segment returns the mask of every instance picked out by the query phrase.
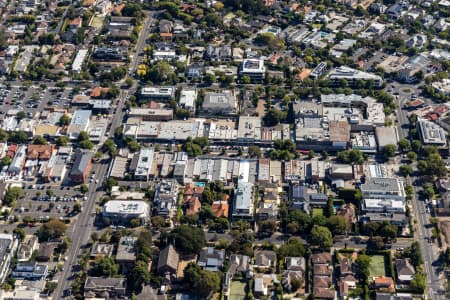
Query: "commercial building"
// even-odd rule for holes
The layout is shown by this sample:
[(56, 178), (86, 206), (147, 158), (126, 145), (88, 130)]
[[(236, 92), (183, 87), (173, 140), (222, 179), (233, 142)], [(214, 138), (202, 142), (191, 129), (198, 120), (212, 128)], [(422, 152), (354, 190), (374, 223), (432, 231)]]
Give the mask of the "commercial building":
[(239, 119), (239, 123), (237, 137), (237, 141), (245, 143), (250, 143), (259, 142), (261, 139), (261, 135), (262, 121), (260, 117), (240, 116)]
[(365, 183), (361, 185), (361, 191), (364, 199), (388, 199), (405, 201), (406, 196), (403, 184), (398, 178), (368, 178)]
[(13, 270), (12, 275), (15, 278), (19, 278), (37, 280), (42, 280), (46, 278), (48, 274), (48, 265), (46, 264), (39, 264), (35, 262), (33, 263), (18, 263), (15, 269)]
[(68, 134), (71, 139), (77, 139), (81, 131), (87, 132), (90, 124), (90, 119), (92, 112), (91, 110), (76, 110), (73, 115), (72, 119), (67, 131)]
[(239, 69), (239, 74), (242, 78), (242, 76), (246, 76), (250, 77), (251, 80), (256, 81), (260, 81), (264, 79), (265, 77), (266, 69), (264, 65), (264, 60), (260, 59), (244, 59)]
[(378, 148), (380, 151), (387, 145), (398, 145), (399, 138), (398, 137), (398, 133), (396, 127), (376, 127), (375, 130), (376, 139), (377, 139)]
[(77, 53), (75, 58), (72, 64), (72, 71), (77, 72), (77, 73), (81, 72), (83, 63), (86, 58), (88, 54), (88, 49), (79, 49)]
[(145, 181), (149, 179), (150, 171), (151, 171), (154, 160), (154, 152), (153, 148), (142, 148), (137, 156), (136, 165), (134, 168), (134, 163), (132, 160), (132, 164), (131, 169), (134, 170), (134, 178), (137, 180), (145, 180)]
[(14, 156), (12, 161), (8, 168), (8, 172), (11, 174), (17, 175), (21, 173), (26, 161), (26, 147), (25, 145), (21, 145), (18, 149)]
[(181, 108), (188, 110), (191, 114), (194, 114), (195, 112), (197, 96), (197, 90), (194, 88), (184, 88), (181, 90), (179, 104)]
[(419, 119), (417, 124), (419, 135), (423, 144), (427, 145), (444, 146), (447, 144), (446, 139), (446, 134), (444, 129), (440, 126), (427, 120), (423, 119)]
[(254, 216), (253, 189), (253, 184), (248, 182), (239, 182), (237, 188), (235, 192), (234, 206), (233, 208), (232, 219), (235, 220), (243, 219), (248, 220), (252, 220)]
[(8, 272), (10, 266), (11, 260), (14, 256), (18, 246), (18, 241), (14, 236), (13, 234), (0, 234), (0, 283), (3, 283)]
[(132, 219), (139, 219), (143, 224), (147, 223), (150, 216), (150, 210), (149, 206), (146, 202), (142, 201), (126, 200), (109, 200), (103, 207), (102, 216), (110, 218), (112, 223), (119, 223), (123, 224), (128, 222)]
[(328, 77), (333, 85), (340, 85), (342, 80), (346, 80), (349, 86), (355, 86), (359, 81), (366, 82), (370, 81), (373, 82), (373, 87), (382, 87), (383, 83), (383, 79), (380, 76), (366, 72), (361, 71), (344, 66), (336, 68), (329, 73)]
[(154, 206), (156, 207), (158, 215), (163, 216), (168, 218), (172, 218), (177, 208), (178, 192), (178, 183), (173, 180), (167, 180), (159, 183), (156, 188), (154, 200)]
[(159, 108), (130, 108), (128, 114), (129, 117), (139, 117), (144, 121), (168, 121), (173, 119), (173, 109)]
[(69, 174), (70, 179), (74, 182), (77, 183), (85, 183), (88, 178), (92, 163), (92, 152), (84, 150), (84, 151), (80, 150), (75, 153), (74, 156), (75, 157), (73, 166)]
[(202, 112), (208, 114), (212, 114), (219, 115), (217, 114), (228, 115), (233, 115), (237, 113), (237, 99), (233, 92), (234, 91), (224, 91), (220, 93), (209, 92), (205, 94), (204, 99), (202, 106)]
[(162, 87), (144, 87), (141, 89), (140, 96), (141, 98), (146, 99), (152, 100), (167, 101), (174, 99), (175, 93), (175, 87), (169, 86), (166, 86)]
[(312, 72), (308, 75), (314, 79), (317, 79), (321, 77), (326, 73), (327, 69), (327, 63), (325, 62), (321, 62), (311, 71)]
[(405, 213), (406, 211), (405, 205), (404, 201), (400, 200), (386, 199), (364, 199), (362, 205), (362, 209), (364, 212), (379, 213), (387, 212), (388, 213)]

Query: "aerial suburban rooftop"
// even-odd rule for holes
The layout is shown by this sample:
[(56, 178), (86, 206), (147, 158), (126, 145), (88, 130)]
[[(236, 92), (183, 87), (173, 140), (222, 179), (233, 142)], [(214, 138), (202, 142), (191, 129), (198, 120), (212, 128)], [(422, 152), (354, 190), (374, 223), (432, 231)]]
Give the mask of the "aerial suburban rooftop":
[(86, 0), (30, 1), (0, 0), (0, 295), (0, 300), (87, 299), (225, 299), (310, 299), (441, 300), (450, 298), (450, 148), (450, 0), (361, 0), (324, 1), (258, 0), (186, 1)]

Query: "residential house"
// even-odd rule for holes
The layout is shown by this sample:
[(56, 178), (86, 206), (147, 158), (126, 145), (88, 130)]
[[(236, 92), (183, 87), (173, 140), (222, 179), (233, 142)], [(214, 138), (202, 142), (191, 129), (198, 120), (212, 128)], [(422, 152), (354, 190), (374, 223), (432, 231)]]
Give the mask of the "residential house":
[(354, 224), (357, 220), (356, 210), (355, 205), (351, 203), (346, 203), (348, 204), (344, 204), (340, 207), (338, 209), (336, 212), (337, 215), (344, 217), (347, 222), (347, 224)]
[(95, 298), (98, 299), (99, 297), (104, 298), (106, 293), (108, 299), (117, 299), (122, 298), (126, 295), (127, 279), (120, 277), (87, 277), (84, 287), (84, 298), (87, 299)]
[(114, 245), (113, 244), (103, 243), (94, 243), (91, 249), (90, 256), (92, 258), (110, 257), (112, 254), (114, 249)]
[(178, 266), (179, 260), (180, 260), (179, 255), (174, 246), (170, 244), (162, 250), (161, 251), (159, 255), (157, 267), (157, 272), (162, 275), (167, 274), (173, 275), (177, 273)]
[(395, 292), (395, 285), (394, 280), (390, 277), (382, 276), (378, 276), (380, 277), (374, 277), (372, 283), (372, 288), (376, 289), (377, 290), (381, 290), (385, 291)]
[(264, 269), (275, 268), (277, 264), (276, 255), (277, 254), (273, 251), (269, 250), (256, 250), (254, 254), (255, 258), (254, 267), (261, 269)]
[(204, 269), (210, 271), (217, 272), (222, 266), (224, 261), (225, 255), (225, 251), (223, 250), (216, 249), (212, 247), (208, 247), (206, 248), (201, 250), (197, 264)]
[(311, 261), (313, 268), (313, 294), (315, 299), (335, 299), (336, 293), (332, 288), (332, 275), (331, 258), (331, 254), (327, 252), (323, 252), (311, 255)]
[(401, 259), (396, 259), (395, 261), (395, 265), (398, 282), (407, 283), (411, 282), (414, 278), (415, 274), (415, 270), (414, 268), (408, 259), (405, 258)]
[(39, 245), (39, 247), (38, 254), (36, 258), (37, 261), (50, 261), (50, 260), (53, 255), (54, 250), (57, 246), (57, 243), (51, 242), (44, 242)]
[(282, 280), (281, 282), (284, 288), (288, 290), (293, 291), (293, 287), (292, 282), (295, 280), (301, 282), (301, 287), (303, 287), (305, 279), (306, 271), (306, 260), (302, 257), (285, 257), (285, 269), (282, 274)]
[(117, 248), (116, 261), (119, 265), (121, 274), (127, 274), (134, 266), (136, 262), (136, 249), (137, 237), (128, 236), (124, 236), (120, 238)]
[(240, 274), (244, 276), (248, 275), (249, 269), (250, 268), (249, 263), (250, 259), (248, 256), (244, 255), (237, 254), (233, 254), (230, 256), (229, 263), (229, 267), (223, 278), (223, 280), (222, 289), (225, 295), (227, 295), (229, 291), (230, 284), (233, 278), (236, 274)]
[(36, 236), (32, 235), (27, 235), (21, 243), (17, 252), (17, 259), (19, 262), (28, 261), (31, 257), (34, 251), (37, 251), (39, 248), (38, 238)]

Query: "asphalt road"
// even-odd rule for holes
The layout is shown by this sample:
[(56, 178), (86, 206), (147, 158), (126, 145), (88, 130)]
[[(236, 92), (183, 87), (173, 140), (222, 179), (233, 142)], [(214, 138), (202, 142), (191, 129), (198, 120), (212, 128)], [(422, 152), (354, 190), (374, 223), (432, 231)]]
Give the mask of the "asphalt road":
[[(68, 278), (72, 271), (73, 266), (77, 265), (78, 256), (81, 252), (81, 247), (89, 241), (91, 231), (93, 226), (95, 215), (95, 204), (97, 199), (99, 199), (102, 193), (101, 188), (103, 180), (99, 180), (97, 184), (95, 181), (89, 184), (89, 190), (87, 194), (88, 200), (84, 203), (83, 210), (79, 215), (77, 220), (72, 230), (68, 235), (71, 238), (72, 242), (71, 246), (66, 255), (68, 258), (64, 265), (64, 270), (60, 276), (58, 286), (53, 295), (53, 299), (61, 299), (64, 291), (71, 286), (72, 277)], [(92, 170), (94, 170), (97, 178), (103, 179), (108, 167), (108, 164), (105, 163), (101, 164), (93, 164)]]
[[(439, 256), (438, 250), (435, 244), (429, 242), (432, 236), (431, 229), (428, 225), (431, 215), (426, 212), (426, 205), (424, 201), (420, 201), (417, 196), (420, 192), (420, 188), (412, 184), (418, 177), (409, 177), (405, 180), (407, 184), (413, 186), (414, 191), (412, 201), (411, 199), (413, 218), (418, 221), (416, 225), (415, 240), (419, 241), (424, 262), (424, 269), (426, 276), (426, 280), (427, 292), (429, 299), (436, 300), (444, 300), (446, 296), (438, 294), (439, 292), (445, 290), (441, 282), (439, 274), (439, 267), (435, 264)], [(397, 112), (398, 128), (399, 138), (408, 138), (409, 133), (408, 130), (409, 122), (406, 111), (403, 109), (403, 105), (409, 100), (409, 93), (414, 93), (417, 92), (413, 89), (409, 92), (405, 92), (404, 86), (398, 86), (394, 90), (398, 90), (399, 96), (396, 100), (398, 107)]]
[(136, 49), (133, 55), (129, 70), (129, 75), (133, 76), (135, 73), (137, 69), (140, 60), (139, 59), (139, 55), (142, 51), (146, 43), (145, 42), (149, 34), (150, 26), (154, 21), (153, 16), (154, 12), (150, 12), (146, 11), (147, 18), (145, 20), (142, 31), (139, 36), (138, 40), (136, 44)]

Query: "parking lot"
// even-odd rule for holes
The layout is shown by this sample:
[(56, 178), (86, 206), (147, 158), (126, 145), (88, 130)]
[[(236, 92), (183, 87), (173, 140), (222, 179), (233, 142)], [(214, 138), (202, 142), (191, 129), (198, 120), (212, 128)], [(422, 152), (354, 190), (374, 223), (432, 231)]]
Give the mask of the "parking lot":
[(37, 86), (24, 87), (26, 86), (15, 86), (7, 87), (3, 85), (0, 85), (0, 110), (3, 115), (11, 109), (17, 109), (25, 112), (28, 118), (33, 118), (37, 112), (40, 112), (46, 108), (51, 107), (59, 109), (66, 109), (70, 107), (70, 103), (74, 96), (72, 88), (62, 88), (51, 87), (44, 89)]

